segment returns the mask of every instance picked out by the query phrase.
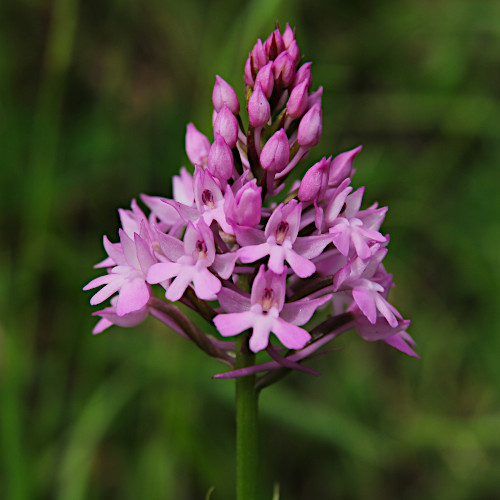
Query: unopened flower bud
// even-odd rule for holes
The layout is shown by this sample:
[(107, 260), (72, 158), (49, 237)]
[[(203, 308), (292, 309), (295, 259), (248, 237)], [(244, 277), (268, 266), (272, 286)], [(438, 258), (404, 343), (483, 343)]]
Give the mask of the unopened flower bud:
[(224, 140), (230, 148), (234, 148), (236, 145), (238, 137), (238, 123), (236, 118), (225, 103), (217, 115), (214, 124), (214, 135), (219, 134), (224, 138)]
[(230, 148), (226, 143), (224, 139), (220, 134), (216, 133), (214, 142), (211, 147), (208, 157), (208, 169), (212, 175), (222, 181), (226, 181), (232, 176), (234, 164), (233, 156)]
[(212, 98), (213, 106), (218, 113), (225, 103), (234, 114), (238, 114), (240, 110), (240, 106), (237, 95), (231, 85), (229, 84), (223, 79), (220, 76), (216, 75), (216, 82), (213, 89)]
[(269, 121), (271, 114), (269, 103), (262, 89), (261, 85), (257, 83), (252, 94), (249, 99), (248, 104), (249, 123), (255, 128), (262, 127)]
[(293, 40), (290, 45), (287, 49), (287, 51), (290, 55), (294, 61), (296, 67), (299, 65), (301, 57), (299, 47), (298, 49), (297, 41)]
[(287, 165), (289, 161), (290, 149), (289, 141), (286, 133), (284, 129), (280, 129), (272, 135), (263, 147), (260, 157), (261, 166), (265, 170), (277, 173), (283, 170)]
[(308, 100), (308, 108), (310, 108), (316, 104), (317, 103), (321, 104), (322, 100), (323, 88), (324, 87), (320, 86), (317, 91), (314, 92), (309, 95)]
[(303, 202), (308, 202), (316, 200), (319, 201), (324, 197), (328, 185), (330, 164), (331, 164), (331, 157), (328, 158), (324, 157), (317, 163), (310, 168), (305, 174), (300, 184), (298, 195), (299, 200)]
[(265, 51), (270, 60), (274, 60), (284, 49), (285, 51), (285, 46), (279, 29), (276, 29), (268, 38), (265, 43), (264, 46)]
[(235, 197), (230, 201), (229, 206), (225, 207), (227, 218), (242, 226), (249, 226), (253, 227), (260, 223), (262, 209), (262, 199), (261, 195), (262, 191), (262, 187), (257, 187), (257, 182), (255, 178), (240, 188)]
[(206, 165), (207, 158), (210, 148), (210, 142), (206, 136), (197, 130), (193, 123), (188, 123), (185, 140), (185, 147), (188, 158), (193, 165)]
[(312, 80), (311, 67), (312, 63), (310, 62), (305, 63), (297, 70), (293, 84), (294, 87), (298, 85), (305, 80), (308, 82), (308, 92), (312, 85)]
[(361, 145), (356, 148), (338, 155), (332, 160), (329, 173), (329, 180), (328, 182), (330, 187), (337, 187), (343, 180), (352, 176), (354, 172), (352, 165), (354, 159), (363, 147)]
[(307, 108), (308, 104), (307, 81), (304, 81), (295, 87), (294, 87), (290, 94), (287, 104), (287, 115), (294, 119), (298, 118), (303, 115)]
[(250, 58), (251, 60), (251, 65), (252, 75), (255, 76), (262, 67), (268, 62), (268, 58), (264, 49), (261, 39), (258, 39), (252, 50)]
[(287, 51), (283, 51), (285, 52), (280, 53), (274, 62), (273, 66), (274, 76), (276, 81), (283, 85), (283, 87), (287, 87), (294, 81), (295, 73), (295, 63), (291, 55)]
[(255, 84), (260, 83), (262, 90), (268, 100), (271, 96), (274, 85), (273, 63), (274, 62), (270, 61), (260, 69), (255, 79)]
[(295, 41), (295, 35), (294, 31), (290, 26), (288, 22), (283, 33), (282, 38), (284, 43), (285, 49), (288, 49), (293, 41)]
[(253, 87), (254, 83), (254, 79), (252, 74), (251, 65), (251, 53), (249, 53), (249, 56), (246, 61), (244, 70), (245, 80), (245, 84), (251, 87)]
[(307, 147), (311, 147), (315, 146), (319, 143), (322, 131), (322, 111), (321, 106), (318, 102), (303, 116), (299, 124), (297, 135), (297, 141), (300, 146)]

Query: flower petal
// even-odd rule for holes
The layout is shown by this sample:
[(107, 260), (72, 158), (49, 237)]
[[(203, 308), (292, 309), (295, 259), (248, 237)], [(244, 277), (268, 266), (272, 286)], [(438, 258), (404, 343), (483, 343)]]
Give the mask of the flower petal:
[(213, 321), (220, 334), (225, 337), (237, 335), (252, 327), (254, 323), (256, 314), (251, 311), (245, 311), (247, 312), (220, 314), (214, 317)]
[(311, 318), (317, 308), (322, 306), (328, 302), (333, 296), (329, 294), (317, 299), (305, 299), (290, 303), (285, 304), (280, 314), (280, 317), (287, 322), (292, 324), (301, 326), (307, 323)]
[(193, 273), (193, 279), (194, 289), (197, 297), (203, 300), (215, 300), (217, 295), (221, 289), (221, 281), (206, 269), (200, 269)]
[(273, 332), (284, 346), (291, 349), (300, 349), (304, 347), (311, 337), (309, 333), (304, 329), (287, 322), (281, 318), (277, 318), (273, 324), (272, 329)]
[(133, 279), (135, 280), (125, 282), (121, 288), (118, 297), (116, 305), (116, 314), (120, 317), (130, 313), (135, 312), (144, 308), (148, 302), (150, 297), (150, 289), (144, 281), (140, 279)]
[(147, 282), (151, 284), (155, 284), (160, 283), (166, 280), (178, 275), (182, 270), (185, 267), (181, 264), (170, 262), (162, 262), (152, 265), (149, 269), (147, 275)]
[(173, 302), (178, 301), (183, 295), (185, 291), (191, 282), (193, 277), (194, 268), (190, 266), (183, 266), (182, 270), (168, 288), (166, 294), (167, 299)]

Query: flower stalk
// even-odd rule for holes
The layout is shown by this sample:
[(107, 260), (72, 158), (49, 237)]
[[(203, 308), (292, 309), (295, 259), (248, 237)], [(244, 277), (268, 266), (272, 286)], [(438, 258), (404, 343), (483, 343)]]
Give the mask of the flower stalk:
[[(236, 486), (237, 500), (256, 500), (256, 492), (258, 481), (258, 435), (257, 424), (258, 402), (258, 392), (255, 385), (256, 376), (253, 374), (235, 379), (236, 424)], [(238, 338), (236, 349), (236, 367), (241, 369), (253, 366), (255, 361), (255, 355), (248, 347), (249, 334)]]

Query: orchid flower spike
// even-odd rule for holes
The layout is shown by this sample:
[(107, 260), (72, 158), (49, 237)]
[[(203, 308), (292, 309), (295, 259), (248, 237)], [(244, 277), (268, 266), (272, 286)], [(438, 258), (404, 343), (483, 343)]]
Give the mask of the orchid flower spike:
[[(173, 197), (141, 195), (142, 205), (133, 200), (130, 209), (119, 209), (119, 242), (111, 242), (104, 236), (105, 258), (94, 267), (102, 274), (89, 282), (83, 290), (99, 289), (90, 300), (92, 305), (106, 304), (93, 314), (100, 318), (93, 331), (98, 334), (113, 325), (127, 327), (136, 325), (151, 315), (216, 359), (231, 366), (226, 378), (263, 373), (259, 381), (271, 379), (267, 375), (282, 368), (318, 373), (301, 364), (323, 346), (353, 327), (365, 341), (382, 341), (408, 355), (416, 358), (415, 345), (407, 330), (410, 324), (389, 300), (394, 279), (384, 266), (390, 238), (381, 229), (388, 208), (372, 202), (364, 209), (365, 187), (353, 186), (354, 162), (362, 146), (304, 165), (304, 160), (321, 140), (323, 124), (321, 86), (312, 91), (312, 62), (301, 63), (301, 54), (294, 30), (288, 23), (282, 33), (277, 26), (263, 42), (259, 38), (249, 52), (244, 68), (244, 106), (232, 85), (216, 74), (212, 95), (212, 130), (205, 135), (189, 122), (185, 136), (185, 150), (190, 163), (173, 178)], [(237, 368), (235, 359), (247, 348), (256, 353), (265, 350), (272, 360)], [(197, 326), (174, 302), (180, 302), (208, 323), (206, 329)], [(316, 316), (315, 327), (307, 326), (319, 307), (326, 309), (323, 317)], [(278, 353), (276, 342), (295, 352)], [(242, 335), (241, 343), (219, 338)], [(296, 172), (306, 172), (299, 179)], [(166, 299), (158, 298), (163, 290)]]

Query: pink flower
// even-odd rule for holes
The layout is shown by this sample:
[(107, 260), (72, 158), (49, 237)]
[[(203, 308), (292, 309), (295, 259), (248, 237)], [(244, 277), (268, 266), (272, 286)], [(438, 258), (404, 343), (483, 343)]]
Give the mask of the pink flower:
[(315, 273), (315, 266), (310, 259), (318, 256), (332, 239), (327, 235), (298, 237), (300, 219), (302, 204), (293, 199), (286, 205), (280, 204), (273, 212), (265, 228), (265, 232), (248, 229), (241, 229), (236, 231), (236, 238), (242, 247), (238, 252), (239, 259), (244, 263), (254, 262), (269, 255), (268, 268), (277, 274), (282, 274), (284, 270), (284, 261), (288, 262), (294, 272), (301, 278), (305, 278)]
[(333, 239), (333, 243), (343, 255), (348, 256), (352, 247), (362, 259), (370, 259), (371, 253), (368, 242), (372, 241), (383, 243), (387, 242), (387, 238), (375, 230), (365, 226), (362, 219), (358, 217), (363, 194), (365, 188), (360, 188), (353, 193), (349, 194), (352, 189), (349, 185), (350, 179), (345, 179), (335, 192), (325, 212), (325, 220)]
[[(195, 206), (188, 206), (173, 200), (163, 198), (159, 201), (170, 210), (174, 209), (178, 216), (187, 224), (188, 220), (196, 224), (201, 218), (208, 226), (215, 220), (219, 225), (223, 231), (229, 234), (233, 234), (233, 228), (227, 221), (224, 207), (225, 199), (219, 184), (209, 171), (196, 166), (193, 181), (193, 186)], [(142, 197), (146, 203), (151, 203), (150, 197)], [(158, 213), (160, 209), (155, 207)]]
[(252, 286), (252, 292), (250, 297), (226, 288), (222, 289), (218, 297), (222, 307), (227, 313), (217, 315), (214, 319), (214, 323), (222, 336), (234, 336), (248, 329), (252, 329), (252, 335), (249, 342), (250, 349), (255, 353), (268, 347), (270, 333), (274, 333), (284, 346), (291, 349), (302, 349), (310, 339), (310, 335), (307, 331), (300, 327), (309, 321), (317, 308), (327, 303), (331, 296), (326, 296), (319, 299), (299, 301), (285, 305), (286, 271), (281, 274), (263, 270), (265, 266), (261, 266)]
[(144, 309), (151, 295), (151, 291), (146, 282), (146, 274), (151, 266), (157, 261), (152, 252), (151, 246), (147, 241), (146, 230), (142, 231), (143, 237), (135, 232), (132, 240), (123, 229), (119, 229), (120, 241), (120, 246), (111, 244), (108, 239), (104, 236), (104, 246), (109, 256), (117, 265), (106, 275), (97, 278), (88, 283), (82, 290), (89, 290), (104, 285), (104, 287), (91, 298), (90, 305), (96, 305), (101, 303), (117, 292), (116, 313), (119, 317)]
[(189, 222), (188, 223), (183, 243), (176, 238), (168, 235), (160, 235), (159, 242), (164, 255), (168, 258), (169, 262), (160, 262), (151, 266), (146, 277), (149, 284), (163, 283), (170, 279), (175, 278), (166, 290), (166, 298), (171, 301), (176, 301), (180, 299), (189, 285), (193, 284), (196, 295), (203, 300), (215, 300), (217, 295), (221, 288), (221, 281), (208, 268), (215, 264), (219, 271), (220, 275), (227, 279), (232, 271), (232, 265), (225, 260), (215, 263), (216, 257), (213, 233), (207, 225), (201, 219), (196, 226)]
[(368, 341), (373, 341), (382, 340), (393, 347), (406, 354), (413, 357), (419, 358), (418, 354), (411, 348), (416, 346), (414, 341), (406, 331), (410, 324), (409, 320), (399, 320), (395, 326), (391, 326), (383, 317), (378, 317), (375, 323), (369, 322), (365, 316), (361, 314), (355, 314), (355, 326), (362, 338)]

